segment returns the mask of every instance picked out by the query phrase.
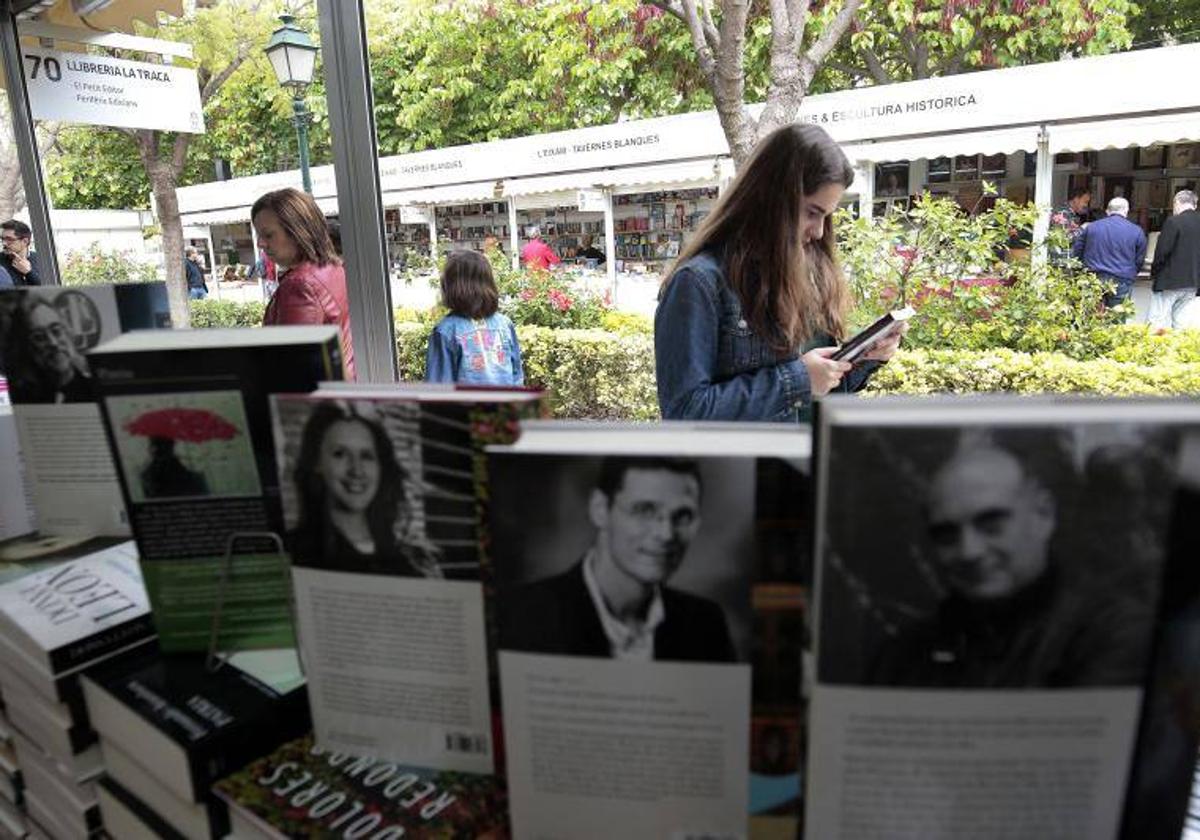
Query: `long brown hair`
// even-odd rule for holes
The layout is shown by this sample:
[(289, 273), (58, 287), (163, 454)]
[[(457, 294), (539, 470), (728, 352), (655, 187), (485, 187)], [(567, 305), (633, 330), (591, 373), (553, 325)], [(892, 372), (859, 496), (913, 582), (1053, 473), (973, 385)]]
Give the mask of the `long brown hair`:
[(292, 188), (285, 188), (264, 194), (253, 205), (251, 215), (252, 221), (262, 210), (270, 210), (275, 214), (287, 235), (293, 240), (303, 257), (302, 262), (310, 262), (321, 266), (341, 263), (331, 240), (326, 220), (315, 200), (308, 194)]
[(838, 340), (844, 336), (849, 294), (836, 260), (832, 219), (826, 219), (822, 238), (806, 248), (801, 240), (803, 198), (834, 182), (849, 187), (855, 172), (840, 148), (821, 127), (796, 123), (777, 130), (763, 140), (666, 275), (664, 287), (687, 260), (708, 248), (723, 247), (723, 263), (726, 280), (740, 300), (745, 318), (755, 333), (781, 355), (791, 352), (821, 331)]

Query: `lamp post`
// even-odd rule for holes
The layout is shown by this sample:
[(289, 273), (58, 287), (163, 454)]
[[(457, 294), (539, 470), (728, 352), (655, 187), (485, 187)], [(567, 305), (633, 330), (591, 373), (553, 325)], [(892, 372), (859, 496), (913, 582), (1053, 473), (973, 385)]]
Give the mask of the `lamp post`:
[(312, 189), (309, 167), (308, 126), (311, 117), (304, 100), (304, 92), (312, 80), (318, 48), (304, 30), (294, 24), (295, 17), (287, 13), (280, 15), (282, 25), (274, 31), (264, 51), (270, 60), (279, 84), (291, 90), (294, 119), (298, 142), (303, 189), (311, 195)]

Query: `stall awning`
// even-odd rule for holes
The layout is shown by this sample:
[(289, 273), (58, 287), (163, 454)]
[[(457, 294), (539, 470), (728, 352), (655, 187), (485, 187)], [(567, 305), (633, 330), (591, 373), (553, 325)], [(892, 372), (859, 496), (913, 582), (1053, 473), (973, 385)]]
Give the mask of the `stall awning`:
[(1200, 111), (1093, 122), (1048, 126), (1050, 148), (1054, 152), (1072, 152), (1098, 150), (1112, 148), (1142, 147), (1181, 142), (1200, 141)]
[(1034, 126), (1019, 127), (918, 137), (871, 143), (846, 144), (842, 148), (850, 159), (875, 162), (907, 160), (958, 155), (1010, 153), (1018, 151), (1036, 151), (1039, 126)]
[(642, 191), (648, 187), (664, 190), (683, 189), (717, 185), (720, 180), (720, 158), (705, 158), (697, 160), (649, 166), (613, 169), (603, 173), (605, 185), (613, 187), (616, 193)]
[(221, 224), (250, 223), (252, 205), (242, 206), (189, 214), (181, 214), (182, 225), (200, 227)]
[(461, 204), (496, 200), (496, 181), (489, 180), (412, 190), (397, 190), (384, 192), (382, 196), (385, 207), (396, 207), (404, 205)]
[(567, 174), (536, 177), (507, 179), (504, 183), (504, 196), (523, 196), (571, 192), (582, 189), (603, 187), (603, 177), (606, 173), (602, 170), (590, 170)]

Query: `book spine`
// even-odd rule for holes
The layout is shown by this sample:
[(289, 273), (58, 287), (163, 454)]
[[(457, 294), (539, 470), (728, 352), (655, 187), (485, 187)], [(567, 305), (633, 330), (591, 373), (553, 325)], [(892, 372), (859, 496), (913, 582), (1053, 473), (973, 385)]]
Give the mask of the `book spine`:
[(156, 635), (152, 614), (147, 613), (133, 620), (69, 644), (64, 645), (49, 652), (49, 665), (52, 674), (58, 674), (104, 656), (114, 651)]

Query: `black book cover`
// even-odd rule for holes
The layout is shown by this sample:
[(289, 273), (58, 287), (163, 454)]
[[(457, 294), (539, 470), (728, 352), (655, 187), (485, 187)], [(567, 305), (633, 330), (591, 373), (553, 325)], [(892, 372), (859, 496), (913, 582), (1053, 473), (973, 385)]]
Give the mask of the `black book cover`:
[[(255, 330), (228, 330), (229, 344), (214, 343), (214, 336), (193, 330), (197, 347), (188, 344), (189, 333), (178, 335), (166, 350), (139, 346), (136, 340), (111, 342), (89, 354), (106, 431), (139, 552), (164, 651), (207, 650), (217, 593), (215, 585), (231, 535), (239, 533), (284, 532), (269, 407), (271, 393), (309, 393), (322, 381), (341, 379), (343, 365), (335, 329), (279, 327), (295, 336), (294, 341), (279, 342), (279, 332), (271, 332), (272, 343), (254, 343)], [(294, 643), (288, 606), (286, 564), (269, 539), (239, 540), (225, 595), (219, 644), (222, 649), (289, 647)]]
[(209, 672), (204, 657), (196, 655), (161, 655), (146, 659), (135, 659), (100, 669), (89, 675), (101, 688), (183, 749), (187, 756), (195, 803), (204, 801), (213, 782), (229, 772), (266, 753), (284, 741), (304, 733), (310, 726), (307, 690), (303, 685), (282, 694), (245, 672), (229, 664)]

